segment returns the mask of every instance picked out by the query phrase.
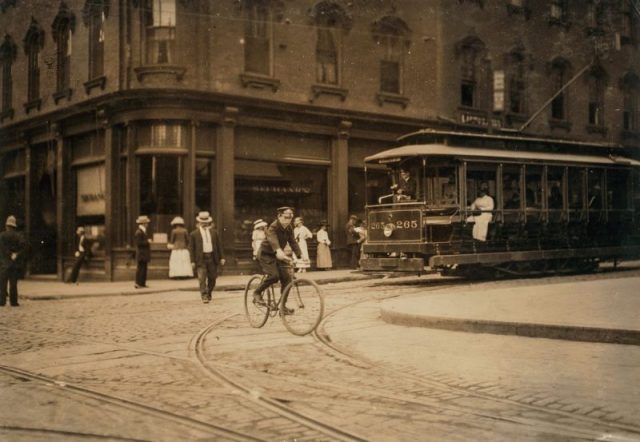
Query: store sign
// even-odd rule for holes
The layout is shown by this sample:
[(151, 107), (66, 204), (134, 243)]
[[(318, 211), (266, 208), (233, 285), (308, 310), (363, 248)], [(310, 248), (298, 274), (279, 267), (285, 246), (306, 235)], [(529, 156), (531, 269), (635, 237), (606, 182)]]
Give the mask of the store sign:
[(77, 216), (100, 215), (105, 215), (105, 196), (104, 192), (105, 186), (105, 166), (99, 166), (82, 168), (77, 170)]
[(250, 192), (263, 193), (291, 194), (312, 194), (312, 189), (307, 186), (284, 186), (272, 185), (254, 185), (252, 186), (241, 186), (237, 190)]

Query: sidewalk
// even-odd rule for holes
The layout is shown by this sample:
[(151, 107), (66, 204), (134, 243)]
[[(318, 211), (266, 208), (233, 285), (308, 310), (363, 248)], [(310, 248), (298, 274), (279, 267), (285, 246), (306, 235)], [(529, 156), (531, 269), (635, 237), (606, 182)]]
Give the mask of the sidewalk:
[[(78, 284), (66, 284), (56, 280), (28, 279), (19, 281), (20, 299), (41, 300), (66, 299), (107, 296), (132, 295), (146, 294), (176, 291), (198, 291), (198, 282), (196, 278), (183, 280), (162, 279), (158, 280), (147, 280), (148, 288), (134, 289), (134, 281), (96, 282), (82, 282)], [(381, 275), (366, 275), (350, 269), (308, 272), (299, 275), (313, 280), (320, 284), (371, 279), (381, 277)], [(251, 275), (222, 275), (217, 278), (216, 291), (239, 290), (243, 290)]]
[(537, 286), (415, 296), (385, 301), (381, 307), (381, 318), (388, 323), (476, 333), (485, 333), (620, 344), (640, 345), (640, 277), (553, 284)]

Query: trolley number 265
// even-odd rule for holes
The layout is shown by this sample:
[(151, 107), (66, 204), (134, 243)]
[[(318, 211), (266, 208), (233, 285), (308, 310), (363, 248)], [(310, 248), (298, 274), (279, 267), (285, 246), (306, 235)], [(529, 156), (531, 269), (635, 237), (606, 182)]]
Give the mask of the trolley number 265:
[(392, 224), (397, 229), (416, 229), (419, 227), (418, 220), (396, 220), (398, 221), (388, 223), (382, 222), (374, 222), (370, 225), (372, 230), (380, 229), (384, 229), (385, 225)]

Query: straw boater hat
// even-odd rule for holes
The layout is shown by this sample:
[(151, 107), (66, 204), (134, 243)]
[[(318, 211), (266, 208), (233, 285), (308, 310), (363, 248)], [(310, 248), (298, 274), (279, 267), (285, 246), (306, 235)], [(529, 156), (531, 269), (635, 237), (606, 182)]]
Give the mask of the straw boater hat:
[(213, 219), (211, 217), (209, 212), (207, 211), (200, 211), (196, 219), (196, 221), (204, 224), (211, 223), (212, 223)]
[(136, 224), (145, 224), (150, 223), (150, 219), (145, 215), (140, 215), (136, 220)]
[(268, 225), (264, 220), (260, 219), (259, 219), (255, 221), (254, 220), (253, 226), (254, 224), (254, 229), (261, 228), (261, 227), (265, 227)]
[(85, 231), (84, 227), (80, 226), (78, 226), (76, 232), (77, 234), (81, 234), (85, 233)]
[(174, 225), (184, 225), (185, 223), (183, 218), (179, 216), (177, 216), (172, 220), (170, 224), (173, 226)]
[(17, 222), (15, 216), (11, 215), (7, 218), (5, 225), (8, 226), (10, 226), (16, 228), (17, 228)]

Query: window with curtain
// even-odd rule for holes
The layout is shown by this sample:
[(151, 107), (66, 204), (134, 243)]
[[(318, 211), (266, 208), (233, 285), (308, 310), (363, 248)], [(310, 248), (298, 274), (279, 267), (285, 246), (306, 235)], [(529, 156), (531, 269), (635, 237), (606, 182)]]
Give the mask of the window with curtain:
[(480, 108), (480, 90), (482, 77), (481, 66), (482, 55), (485, 47), (484, 43), (475, 37), (467, 37), (458, 46), (460, 65), (460, 104), (467, 107)]
[(26, 56), (27, 56), (27, 100), (31, 102), (40, 98), (40, 52), (44, 45), (44, 32), (36, 20), (32, 18), (31, 24), (24, 39)]
[(12, 66), (17, 54), (16, 46), (10, 36), (6, 35), (3, 42), (0, 46), (0, 71), (1, 79), (0, 86), (2, 93), (1, 113), (6, 113), (11, 111), (12, 107), (13, 87)]
[(245, 36), (244, 39), (245, 61), (245, 71), (265, 75), (271, 75), (271, 49), (270, 26), (270, 12), (268, 2), (261, 0), (252, 0), (246, 6)]
[(321, 84), (338, 85), (341, 81), (340, 77), (341, 61), (341, 40), (342, 32), (348, 20), (345, 11), (336, 3), (332, 1), (322, 1), (314, 6), (313, 13), (315, 18), (316, 34), (316, 46), (315, 50), (316, 66), (316, 81)]
[(88, 72), (89, 80), (96, 79), (104, 75), (104, 58), (105, 24), (108, 7), (104, 0), (87, 0), (83, 12), (85, 23), (88, 28), (88, 46), (89, 50), (88, 65)]
[(526, 113), (525, 105), (526, 103), (526, 86), (525, 63), (525, 58), (523, 53), (518, 51), (510, 54), (509, 61), (509, 77), (508, 81), (509, 93), (509, 111), (513, 113), (522, 114)]
[(374, 23), (373, 28), (374, 38), (377, 44), (382, 50), (382, 58), (380, 61), (380, 91), (385, 93), (402, 94), (403, 90), (402, 78), (403, 76), (403, 46), (408, 40), (408, 26), (400, 18), (392, 16), (387, 16)]
[(147, 63), (152, 64), (169, 64), (175, 62), (175, 41), (176, 35), (175, 31), (176, 21), (176, 0), (152, 0), (150, 3), (151, 7), (147, 9), (146, 13)]
[(59, 27), (54, 35), (54, 39), (56, 40), (56, 58), (57, 62), (56, 69), (56, 91), (61, 92), (70, 88), (70, 70), (72, 45), (71, 40), (72, 36), (71, 23), (66, 19)]
[[(554, 94), (561, 90), (567, 81), (568, 73), (568, 63), (561, 59), (552, 62), (550, 84), (552, 88), (551, 94)], [(567, 120), (567, 95), (566, 88), (552, 100), (551, 107), (551, 118), (558, 120)]]
[(623, 111), (622, 115), (623, 129), (627, 131), (637, 131), (640, 129), (639, 124), (640, 83), (640, 79), (634, 74), (627, 74), (623, 79)]
[(594, 69), (591, 73), (588, 80), (588, 94), (589, 99), (588, 106), (588, 124), (595, 126), (604, 126), (604, 103), (605, 81), (605, 72), (601, 69)]

